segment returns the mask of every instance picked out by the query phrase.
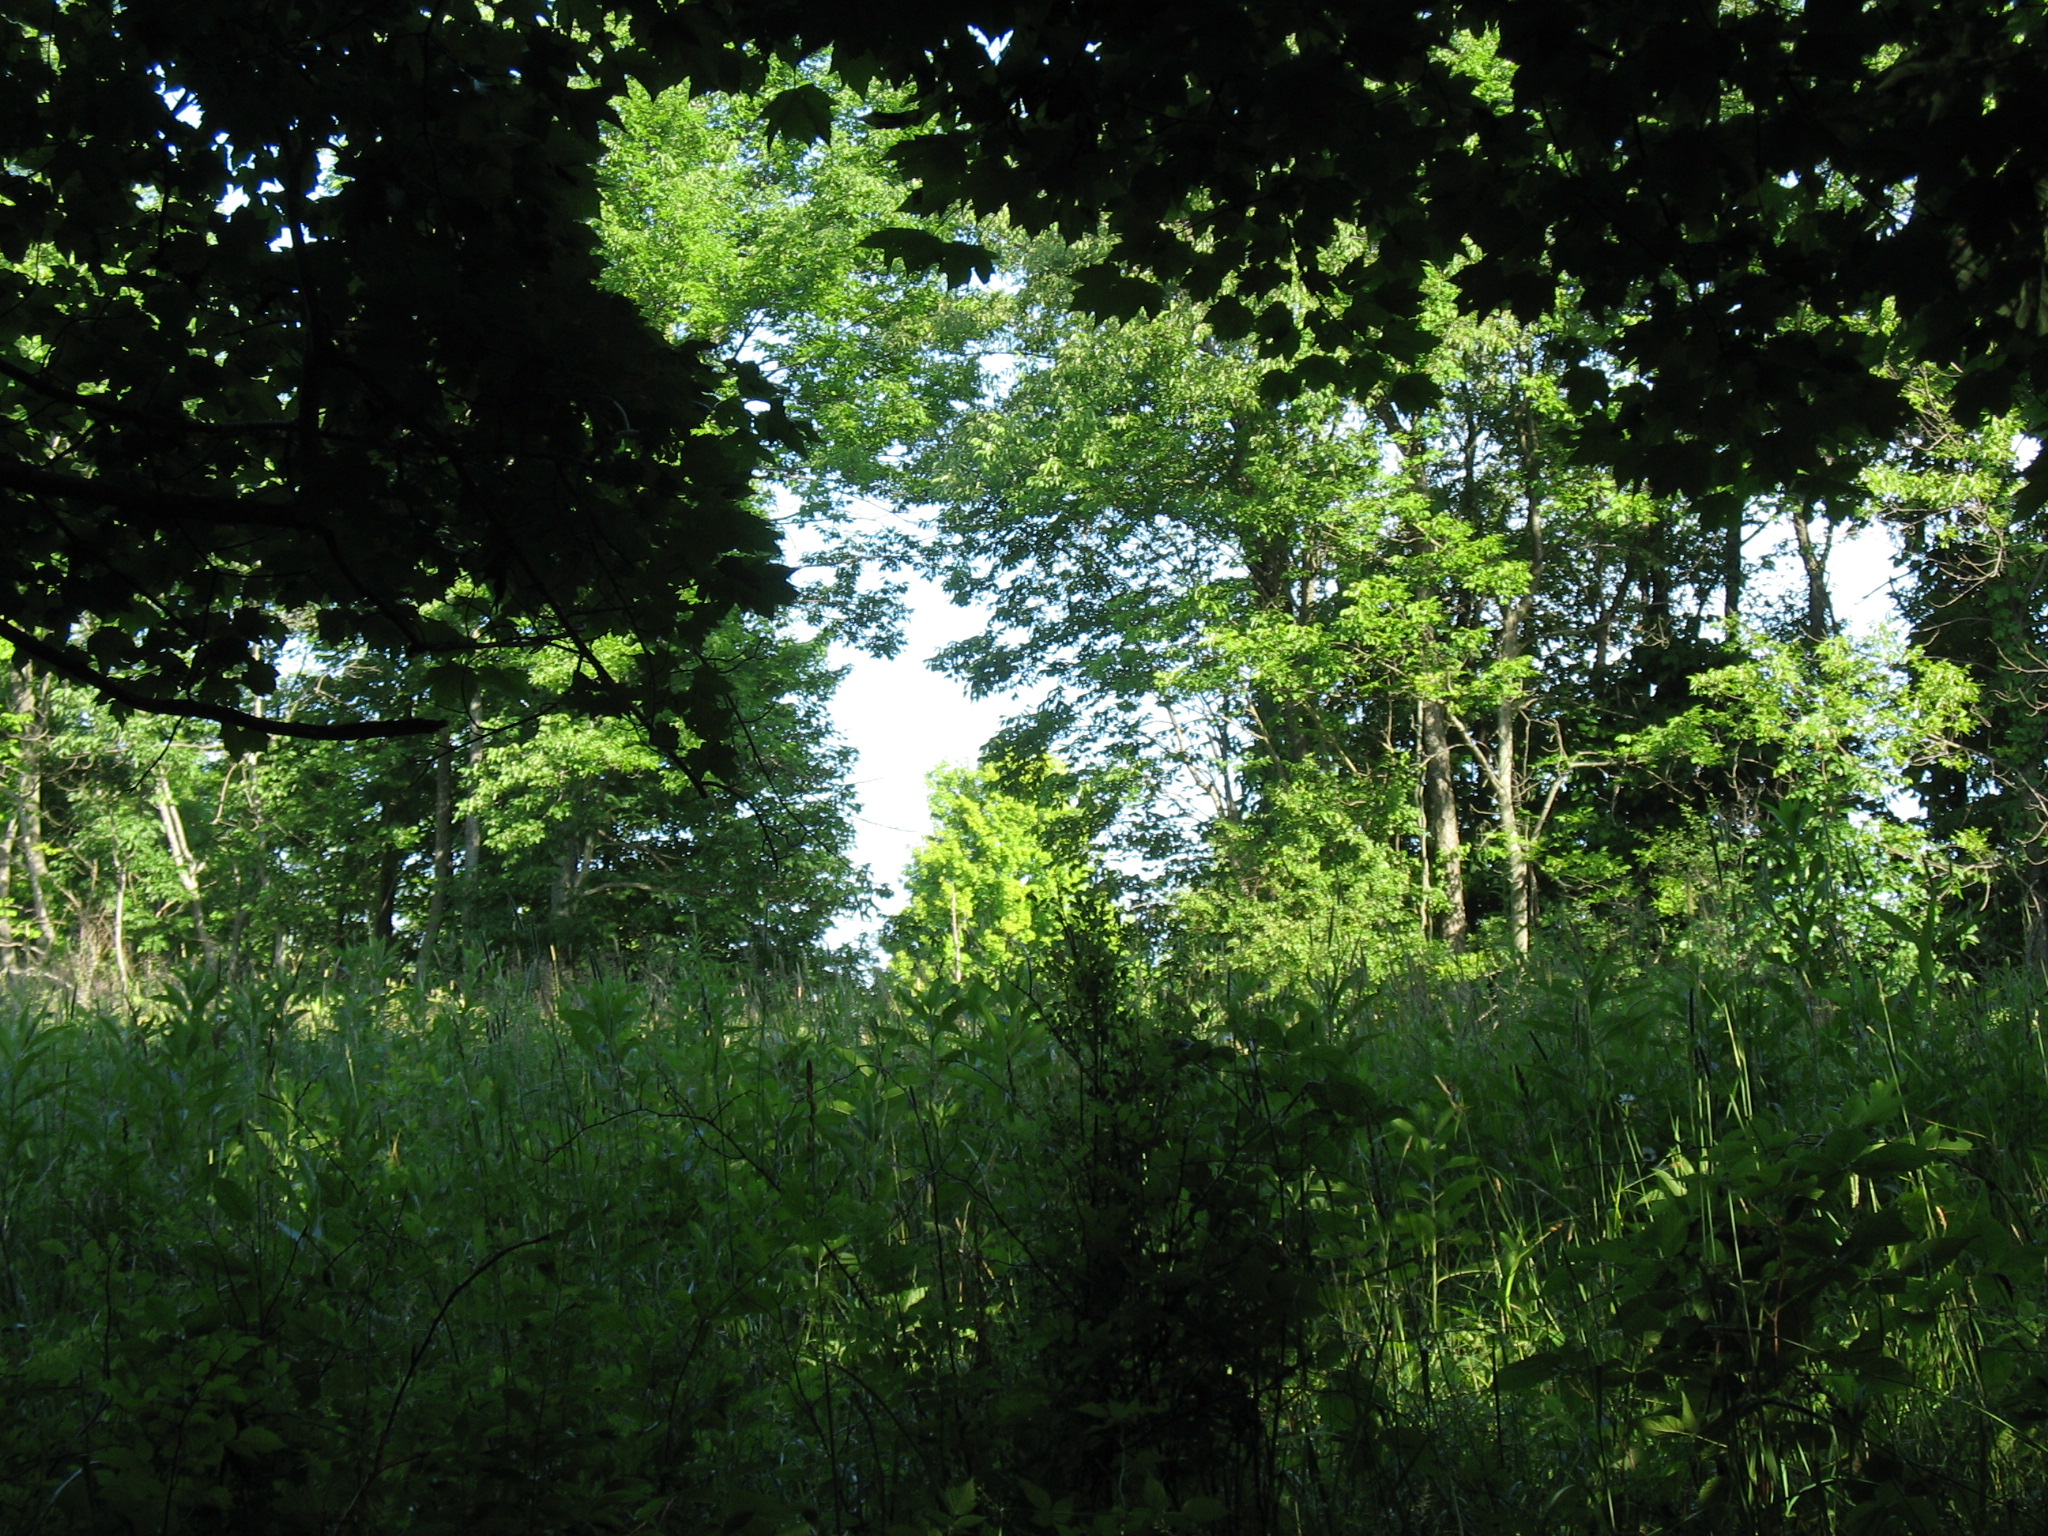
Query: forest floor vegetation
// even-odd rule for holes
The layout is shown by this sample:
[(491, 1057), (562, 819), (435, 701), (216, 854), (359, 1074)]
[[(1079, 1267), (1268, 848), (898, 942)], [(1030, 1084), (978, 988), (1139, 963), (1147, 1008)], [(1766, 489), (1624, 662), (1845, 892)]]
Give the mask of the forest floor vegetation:
[(2042, 1221), (2048, 1094), (2043, 985), (2026, 973), (1888, 985), (1850, 973), (1801, 982), (1557, 953), (1482, 981), (1389, 980), (1316, 999), (1194, 995), (1076, 938), (1024, 982), (812, 990), (692, 966), (564, 982), (513, 973), (422, 993), (407, 967), (372, 949), (313, 973), (234, 983), (191, 969), (126, 1009), (13, 993), (0, 1011), (1, 1528), (22, 1533), (832, 1532), (2037, 1532), (2048, 1518), (2048, 1370)]

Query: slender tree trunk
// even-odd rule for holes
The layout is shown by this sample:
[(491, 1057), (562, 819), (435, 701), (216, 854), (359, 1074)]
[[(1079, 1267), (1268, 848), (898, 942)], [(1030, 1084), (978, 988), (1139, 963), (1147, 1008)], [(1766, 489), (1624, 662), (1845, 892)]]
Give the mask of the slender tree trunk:
[(550, 950), (567, 948), (568, 927), (571, 922), (584, 879), (584, 872), (592, 852), (593, 840), (587, 836), (579, 839), (571, 838), (566, 840), (550, 902), (550, 925), (555, 937)]
[[(1535, 876), (1531, 849), (1520, 820), (1523, 775), (1517, 752), (1522, 699), (1519, 689), (1513, 695), (1504, 695), (1497, 706), (1494, 778), (1505, 857), (1506, 906), (1511, 944), (1518, 955), (1527, 956), (1532, 944)], [(1530, 645), (1529, 631), (1534, 612), (1534, 594), (1547, 562), (1540, 472), (1544, 446), (1526, 396), (1521, 396), (1518, 418), (1525, 511), (1524, 534), (1529, 565), (1529, 589), (1504, 606), (1499, 652), (1504, 665), (1516, 662)]]
[(438, 738), (434, 764), (435, 779), (433, 865), (429, 901), (417, 962), (417, 983), (425, 987), (430, 976), (435, 947), (445, 920), (454, 875), (454, 838), (453, 815), (454, 795), (453, 744), (450, 732), (444, 727)]
[(71, 954), (72, 985), (78, 996), (96, 995), (99, 969), (103, 959), (98, 942), (103, 930), (99, 903), (101, 871), (97, 860), (90, 860), (84, 870), (83, 899), (72, 897), (76, 916), (77, 936)]
[(1431, 930), (1431, 895), (1433, 883), (1433, 855), (1426, 785), (1418, 778), (1414, 806), (1417, 814), (1416, 833), (1416, 846), (1420, 871), (1420, 891), (1419, 924), (1422, 937), (1427, 940)]
[(28, 879), (32, 914), (42, 942), (42, 952), (45, 956), (55, 950), (56, 933), (48, 902), (49, 877), (42, 839), (43, 830), (40, 809), (40, 771), (29, 770), (18, 777), (21, 812), (20, 838), (24, 865)]
[[(242, 796), (248, 810), (248, 829), (256, 851), (253, 866), (237, 877), (236, 908), (229, 944), (230, 964), (238, 964), (244, 952), (244, 940), (254, 917), (263, 913), (273, 871), (273, 861), (268, 843), (267, 809), (255, 763), (249, 760), (230, 770), (241, 774)], [(280, 924), (273, 926), (273, 971), (282, 965), (283, 932)], [(255, 713), (263, 714), (263, 700), (257, 699)]]
[(1517, 760), (1517, 708), (1513, 701), (1504, 700), (1497, 709), (1494, 775), (1499, 804), (1498, 817), (1504, 848), (1505, 896), (1511, 943), (1518, 954), (1525, 956), (1530, 952), (1533, 923), (1532, 902), (1533, 871), (1519, 816), (1520, 772)]
[(475, 938), (480, 920), (480, 891), (483, 844), (481, 818), (473, 811), (464, 816), (461, 864), (459, 925), (465, 937)]
[(1596, 689), (1604, 685), (1614, 641), (1614, 627), (1633, 579), (1632, 575), (1625, 567), (1610, 594), (1604, 590), (1596, 621), (1593, 627), (1594, 655), (1589, 678)]
[(550, 928), (556, 931), (559, 943), (559, 931), (568, 914), (575, 867), (575, 849), (573, 843), (565, 842), (557, 862), (555, 879), (550, 893), (549, 916)]
[[(1262, 611), (1281, 615), (1296, 623), (1303, 621), (1301, 595), (1294, 577), (1303, 559), (1290, 536), (1272, 535), (1249, 541), (1242, 552), (1255, 602)], [(1308, 756), (1300, 709), (1282, 698), (1255, 692), (1250, 701), (1252, 722), (1282, 783), (1290, 779)]]
[(1659, 537), (1659, 544), (1641, 578), (1643, 647), (1663, 649), (1672, 646), (1675, 636), (1672, 614), (1670, 566)]
[(132, 974), (125, 936), (125, 918), (128, 875), (124, 860), (119, 858), (117, 842), (116, 875), (116, 896), (113, 920), (113, 945), (117, 970), (123, 997), (128, 998), (132, 984)]
[[(1530, 847), (1524, 837), (1519, 813), (1522, 790), (1522, 773), (1517, 751), (1520, 720), (1520, 695), (1504, 695), (1496, 708), (1494, 761), (1492, 778), (1498, 806), (1498, 823), (1503, 843), (1506, 906), (1511, 944), (1518, 955), (1528, 955), (1532, 938), (1534, 870)], [(1525, 594), (1509, 603), (1503, 616), (1500, 651), (1503, 662), (1513, 662), (1522, 652), (1525, 627), (1532, 605), (1532, 598)]]
[(155, 807), (165, 835), (167, 847), (193, 922), (195, 937), (203, 953), (209, 960), (217, 958), (217, 950), (206, 923), (201, 878), (203, 867), (192, 853), (183, 819), (165, 773), (159, 768), (156, 780)]
[(1825, 568), (1826, 553), (1817, 548), (1813, 536), (1811, 507), (1802, 500), (1793, 502), (1791, 516), (1807, 589), (1807, 640), (1816, 645), (1834, 632), (1834, 624)]
[(15, 785), (17, 831), (29, 887), (31, 911), (42, 941), (42, 954), (48, 956), (56, 947), (56, 932), (48, 904), (49, 877), (43, 846), (41, 803), (41, 747), (46, 727), (42, 691), (36, 687), (30, 671), (25, 667), (14, 674), (14, 708), (24, 719)]
[(1465, 948), (1468, 926), (1463, 870), (1463, 854), (1451, 764), (1448, 708), (1442, 701), (1425, 699), (1420, 702), (1425, 813), (1439, 888), (1444, 895), (1439, 934), (1455, 951)]
[(395, 939), (395, 912), (402, 861), (400, 851), (394, 846), (385, 846), (379, 860), (375, 907), (372, 915), (371, 930), (373, 939), (388, 946)]
[[(463, 819), (463, 839), (461, 867), (460, 924), (465, 941), (475, 942), (478, 934), (484, 837), (482, 820), (473, 799)], [(480, 782), (485, 750), (479, 700), (471, 698), (468, 712), (472, 731), (466, 754), (468, 771), (467, 788), (473, 798)]]
[(1745, 576), (1743, 549), (1744, 519), (1738, 504), (1730, 508), (1724, 535), (1722, 557), (1723, 607), (1724, 619), (1731, 621), (1740, 616)]
[(2035, 971), (2037, 982), (2048, 979), (2048, 871), (2029, 860), (2023, 864), (2021, 875), (2024, 905), (2023, 914), (2023, 952), (2026, 964)]
[(226, 948), (227, 959), (230, 975), (238, 974), (254, 899), (248, 892), (239, 891), (235, 893), (234, 908)]
[(10, 973), (16, 969), (15, 956), (16, 939), (13, 921), (13, 872), (14, 850), (19, 828), (19, 816), (11, 813), (6, 823), (4, 834), (0, 834), (0, 972)]
[(947, 886), (950, 908), (951, 964), (951, 979), (955, 985), (959, 985), (963, 978), (962, 932), (959, 912), (958, 893), (949, 881)]

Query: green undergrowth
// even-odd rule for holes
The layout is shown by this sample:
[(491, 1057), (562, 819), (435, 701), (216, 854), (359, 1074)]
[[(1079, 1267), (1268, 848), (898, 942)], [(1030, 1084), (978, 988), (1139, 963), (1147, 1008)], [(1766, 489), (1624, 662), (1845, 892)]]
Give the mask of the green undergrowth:
[(424, 996), (377, 967), (233, 986), (195, 972), (130, 1014), (14, 999), (0, 1028), (1, 1528), (11, 1532), (1060, 1532), (2036, 1532), (2048, 1524), (2048, 1366), (2041, 1221), (2048, 1096), (2037, 985), (1734, 977), (1561, 961), (1488, 982), (1394, 984), (1320, 1003), (1179, 997), (1082, 952), (1027, 987), (807, 995), (703, 971), (539, 989), (501, 982)]

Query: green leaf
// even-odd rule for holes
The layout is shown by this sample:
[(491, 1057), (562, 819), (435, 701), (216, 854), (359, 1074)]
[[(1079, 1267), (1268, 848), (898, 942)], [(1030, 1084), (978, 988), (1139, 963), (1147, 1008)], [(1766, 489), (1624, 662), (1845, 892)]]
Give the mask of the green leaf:
[(1852, 1260), (1859, 1260), (1882, 1248), (1912, 1243), (1918, 1235), (1894, 1207), (1886, 1207), (1859, 1218), (1842, 1244), (1842, 1255)]
[(233, 1449), (241, 1454), (254, 1455), (269, 1454), (284, 1449), (286, 1442), (272, 1430), (259, 1425), (253, 1425), (243, 1428), (232, 1442)]
[(1349, 382), (1351, 371), (1343, 361), (1324, 354), (1311, 354), (1300, 361), (1295, 370), (1297, 377), (1309, 388), (1319, 390), (1340, 390)]
[(1267, 371), (1260, 376), (1257, 387), (1258, 396), (1262, 404), (1276, 406), (1297, 398), (1302, 392), (1302, 381), (1296, 373), (1289, 369), (1275, 368)]
[(1555, 1379), (1566, 1370), (1570, 1362), (1557, 1351), (1541, 1351), (1501, 1367), (1495, 1372), (1494, 1385), (1497, 1391), (1507, 1393), (1529, 1390)]
[(1908, 1141), (1893, 1141), (1873, 1145), (1855, 1157), (1850, 1166), (1856, 1171), (1865, 1174), (1897, 1173), (1917, 1171), (1937, 1159), (1937, 1154)]
[(1388, 386), (1388, 394), (1394, 404), (1403, 411), (1418, 412), (1432, 408), (1443, 396), (1439, 385), (1424, 372), (1410, 372), (1394, 378)]
[(832, 60), (833, 71), (844, 84), (857, 95), (865, 98), (869, 87), (879, 71), (878, 61), (871, 55), (853, 50), (835, 50)]
[(1139, 314), (1156, 315), (1165, 307), (1166, 293), (1157, 283), (1131, 275), (1111, 263), (1100, 262), (1077, 268), (1073, 274), (1075, 307), (1101, 319), (1127, 319)]
[(239, 760), (254, 759), (269, 747), (271, 738), (266, 733), (229, 722), (219, 726), (222, 747), (230, 757)]
[(231, 1220), (246, 1221), (255, 1215), (255, 1201), (245, 1187), (228, 1175), (222, 1174), (214, 1177), (209, 1184), (209, 1197)]
[(771, 141), (778, 138), (791, 139), (802, 143), (829, 142), (832, 132), (832, 99), (826, 91), (815, 83), (806, 83), (783, 91), (768, 101), (762, 109), (762, 117)]
[(1210, 328), (1217, 337), (1224, 340), (1238, 340), (1250, 335), (1255, 323), (1255, 316), (1248, 306), (1237, 296), (1231, 295), (1222, 298), (1211, 304), (1206, 311), (1205, 317)]
[(901, 262), (908, 273), (942, 271), (949, 286), (960, 286), (976, 276), (985, 281), (995, 274), (994, 255), (979, 243), (948, 240), (921, 229), (897, 227), (876, 231), (859, 241), (860, 247), (879, 251), (888, 263)]

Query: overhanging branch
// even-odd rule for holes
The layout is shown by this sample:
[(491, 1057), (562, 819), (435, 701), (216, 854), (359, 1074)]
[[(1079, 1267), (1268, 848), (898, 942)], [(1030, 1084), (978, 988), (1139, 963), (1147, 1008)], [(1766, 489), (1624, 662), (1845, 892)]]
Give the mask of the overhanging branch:
[(31, 465), (18, 459), (0, 456), (0, 488), (68, 501), (110, 507), (127, 516), (136, 517), (158, 525), (198, 523), (265, 527), (303, 533), (318, 531), (318, 525), (290, 503), (267, 503), (244, 497), (197, 496), (111, 482), (102, 476), (82, 476)]
[(446, 722), (420, 717), (332, 724), (305, 723), (275, 719), (224, 706), (186, 699), (169, 699), (149, 694), (92, 666), (73, 649), (46, 641), (0, 617), (0, 638), (11, 642), (18, 654), (33, 658), (59, 674), (95, 690), (105, 698), (139, 712), (163, 716), (204, 719), (214, 723), (274, 737), (329, 741), (373, 740), (424, 735), (440, 730)]

